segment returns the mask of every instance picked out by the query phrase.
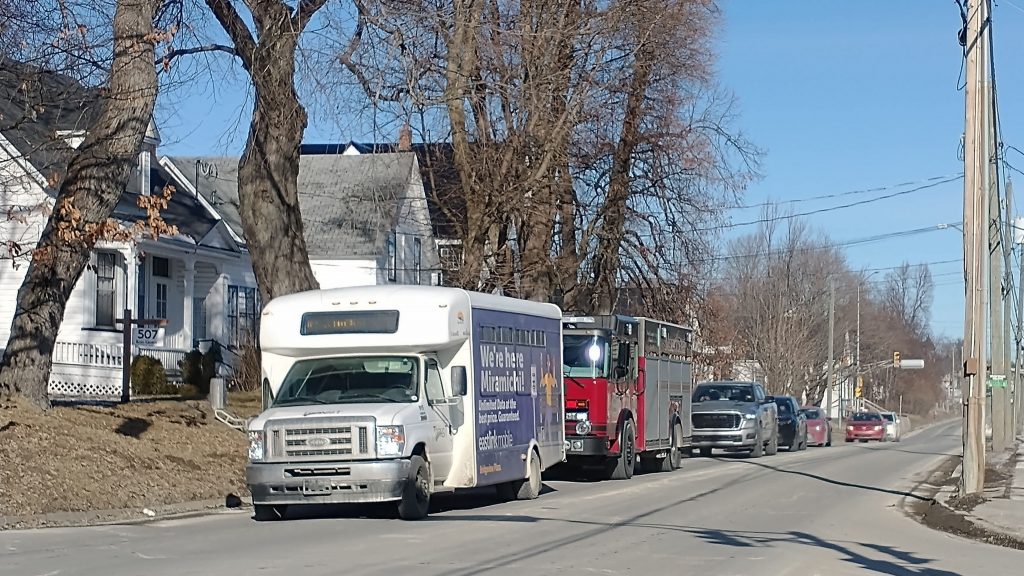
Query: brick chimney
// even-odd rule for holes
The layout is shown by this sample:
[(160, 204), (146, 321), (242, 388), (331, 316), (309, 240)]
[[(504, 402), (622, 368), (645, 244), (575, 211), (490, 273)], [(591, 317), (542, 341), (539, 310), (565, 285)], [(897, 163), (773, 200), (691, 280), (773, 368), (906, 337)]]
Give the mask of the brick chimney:
[(399, 129), (398, 146), (398, 151), (403, 152), (407, 152), (412, 150), (412, 134), (410, 125), (406, 123)]

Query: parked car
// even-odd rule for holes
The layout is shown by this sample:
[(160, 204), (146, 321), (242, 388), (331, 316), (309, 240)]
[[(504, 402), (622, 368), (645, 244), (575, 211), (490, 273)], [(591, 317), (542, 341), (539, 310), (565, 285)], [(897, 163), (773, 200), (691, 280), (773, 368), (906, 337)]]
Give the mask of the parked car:
[(692, 437), (691, 450), (699, 450), (702, 456), (711, 456), (714, 448), (729, 451), (749, 451), (751, 458), (777, 454), (778, 445), (777, 407), (771, 396), (767, 396), (761, 383), (749, 381), (717, 381), (700, 383), (695, 389), (692, 396)]
[(813, 446), (831, 446), (832, 442), (832, 433), (831, 420), (820, 407), (806, 406), (801, 408), (800, 412), (805, 416), (807, 423), (807, 431), (808, 445)]
[(806, 417), (799, 411), (799, 404), (793, 396), (775, 396), (774, 401), (777, 407), (778, 415), (778, 422), (779, 442), (780, 446), (785, 445), (789, 452), (806, 450), (808, 442)]
[(859, 412), (852, 415), (847, 424), (845, 436), (845, 441), (850, 442), (857, 440), (864, 442), (875, 440), (881, 442), (885, 440), (885, 420), (879, 412)]
[(902, 435), (902, 421), (898, 414), (891, 412), (882, 412), (881, 415), (886, 422), (885, 427), (885, 440), (889, 441), (900, 442)]

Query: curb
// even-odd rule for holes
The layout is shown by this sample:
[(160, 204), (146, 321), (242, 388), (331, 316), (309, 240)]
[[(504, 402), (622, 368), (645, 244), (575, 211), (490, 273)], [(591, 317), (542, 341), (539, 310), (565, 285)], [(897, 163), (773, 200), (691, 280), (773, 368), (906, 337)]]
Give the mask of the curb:
[(173, 519), (183, 519), (223, 513), (235, 513), (252, 509), (251, 498), (243, 498), (241, 507), (227, 508), (224, 499), (195, 501), (160, 505), (140, 509), (136, 508), (70, 512), (62, 512), (33, 515), (11, 516), (0, 516), (0, 532), (47, 528), (71, 528), (116, 525), (138, 525)]

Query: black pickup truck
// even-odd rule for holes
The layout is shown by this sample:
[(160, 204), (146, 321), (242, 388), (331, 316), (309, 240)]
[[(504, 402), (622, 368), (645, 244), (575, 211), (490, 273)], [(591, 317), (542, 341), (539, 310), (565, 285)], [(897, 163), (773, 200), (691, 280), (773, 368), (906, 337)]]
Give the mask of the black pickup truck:
[(759, 457), (764, 454), (773, 455), (777, 453), (779, 440), (778, 433), (778, 413), (774, 398), (765, 394), (763, 385), (757, 382), (733, 381), (701, 382), (695, 389), (692, 396), (692, 449), (699, 449), (701, 456), (710, 456), (715, 448), (730, 451), (749, 451), (751, 457)]

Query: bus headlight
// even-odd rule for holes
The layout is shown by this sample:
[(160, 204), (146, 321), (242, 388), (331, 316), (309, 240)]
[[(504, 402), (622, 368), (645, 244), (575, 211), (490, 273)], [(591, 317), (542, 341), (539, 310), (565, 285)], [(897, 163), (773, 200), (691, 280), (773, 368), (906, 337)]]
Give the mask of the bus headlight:
[(253, 462), (262, 461), (264, 458), (264, 431), (249, 431), (248, 434), (249, 438), (248, 459)]
[(379, 457), (399, 457), (403, 455), (405, 442), (404, 431), (404, 427), (400, 425), (394, 425), (390, 426), (378, 426), (376, 429), (376, 437), (377, 453)]
[(582, 420), (577, 423), (575, 428), (577, 435), (586, 435), (590, 433), (592, 429), (592, 426), (589, 420)]

